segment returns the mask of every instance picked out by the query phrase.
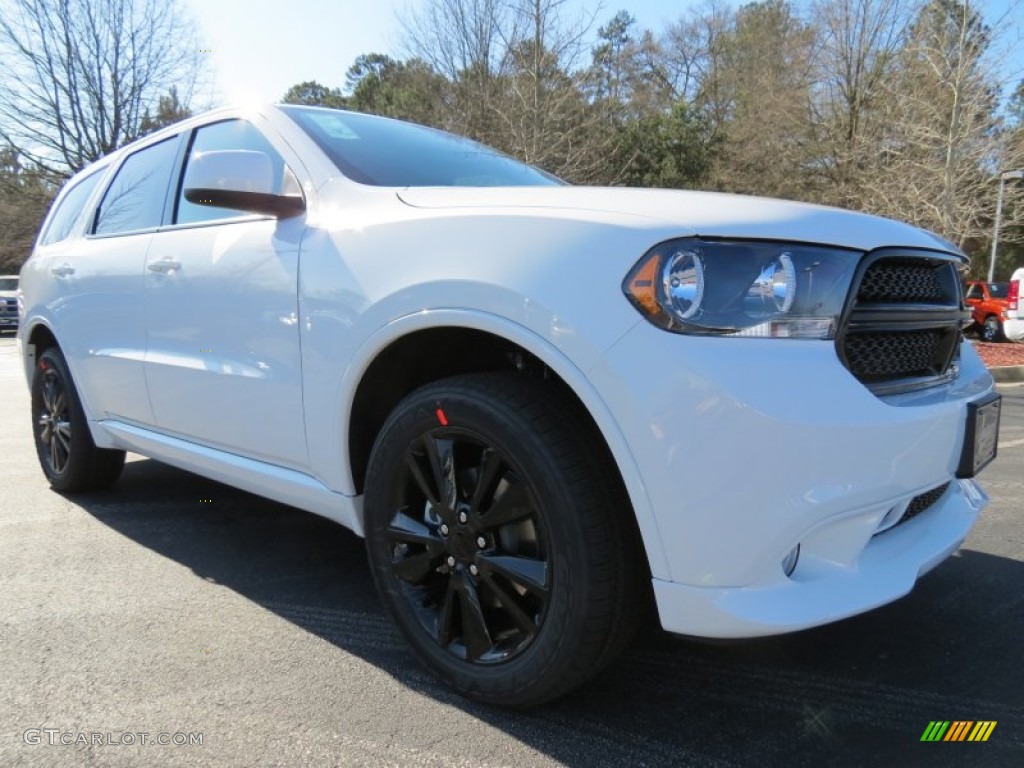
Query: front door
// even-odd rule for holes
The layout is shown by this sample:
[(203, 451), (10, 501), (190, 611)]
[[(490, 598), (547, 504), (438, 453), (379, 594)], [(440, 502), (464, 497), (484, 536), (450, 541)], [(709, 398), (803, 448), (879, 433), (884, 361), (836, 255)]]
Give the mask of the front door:
[(147, 328), (146, 379), (155, 417), (161, 431), (211, 447), (296, 469), (308, 465), (304, 430), (297, 298), (299, 242), (305, 225), (303, 216), (282, 220), (188, 203), (182, 195), (188, 183), (188, 160), (200, 152), (225, 149), (255, 150), (271, 154), (279, 180), (285, 169), (282, 158), (250, 122), (229, 120), (198, 128), (188, 151), (183, 183), (179, 186), (173, 226), (153, 235), (145, 267)]

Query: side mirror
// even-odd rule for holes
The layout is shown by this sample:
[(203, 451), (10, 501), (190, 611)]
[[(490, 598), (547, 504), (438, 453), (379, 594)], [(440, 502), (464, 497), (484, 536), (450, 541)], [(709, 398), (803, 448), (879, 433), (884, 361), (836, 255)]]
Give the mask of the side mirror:
[(190, 160), (186, 174), (184, 196), (192, 204), (238, 210), (282, 218), (287, 218), (301, 214), (305, 209), (305, 203), (296, 180), (289, 169), (284, 169), (283, 194), (275, 190), (273, 162), (267, 153), (251, 150), (220, 150), (195, 154)]

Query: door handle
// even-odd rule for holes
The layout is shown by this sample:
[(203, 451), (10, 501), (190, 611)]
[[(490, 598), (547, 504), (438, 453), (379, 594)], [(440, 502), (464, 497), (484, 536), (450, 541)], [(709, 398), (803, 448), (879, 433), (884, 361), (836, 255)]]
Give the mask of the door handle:
[(59, 278), (65, 278), (74, 275), (75, 269), (69, 264), (66, 262), (59, 266), (52, 267), (50, 271), (54, 275)]
[(181, 263), (177, 260), (169, 256), (167, 256), (159, 260), (148, 263), (149, 271), (166, 274), (180, 269)]

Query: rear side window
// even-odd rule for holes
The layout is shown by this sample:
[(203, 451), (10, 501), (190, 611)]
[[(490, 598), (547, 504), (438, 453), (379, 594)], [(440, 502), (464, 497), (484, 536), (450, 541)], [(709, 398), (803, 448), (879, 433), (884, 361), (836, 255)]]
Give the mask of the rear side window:
[(176, 137), (145, 148), (129, 156), (122, 164), (106, 193), (97, 212), (95, 234), (111, 234), (157, 227), (161, 225), (167, 191), (177, 153), (178, 141)]
[(102, 170), (93, 173), (74, 184), (59, 201), (47, 227), (40, 240), (40, 244), (45, 245), (62, 241), (69, 236), (95, 186), (102, 176)]
[(989, 283), (989, 289), (990, 297), (997, 299), (1006, 299), (1009, 292), (1009, 283)]
[(195, 133), (189, 152), (183, 181), (178, 192), (175, 223), (184, 224), (227, 219), (250, 215), (252, 213), (193, 204), (184, 198), (184, 190), (188, 188), (192, 159), (201, 153), (222, 150), (245, 150), (258, 151), (270, 157), (273, 169), (275, 190), (281, 190), (284, 161), (258, 129), (247, 121), (236, 119), (212, 124), (198, 129)]

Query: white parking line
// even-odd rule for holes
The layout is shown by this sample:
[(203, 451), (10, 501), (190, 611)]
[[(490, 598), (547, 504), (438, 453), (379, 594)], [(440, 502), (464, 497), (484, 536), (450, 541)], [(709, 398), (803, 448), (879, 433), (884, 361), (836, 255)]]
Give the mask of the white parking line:
[(1024, 439), (1018, 439), (1005, 442), (998, 443), (998, 449), (1002, 449), (1024, 445)]

